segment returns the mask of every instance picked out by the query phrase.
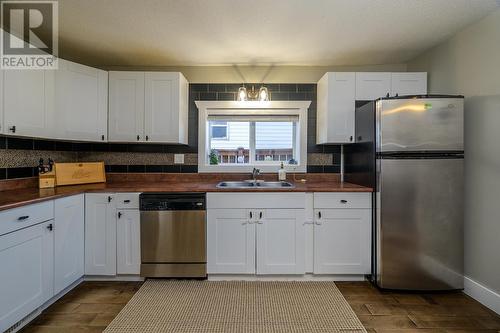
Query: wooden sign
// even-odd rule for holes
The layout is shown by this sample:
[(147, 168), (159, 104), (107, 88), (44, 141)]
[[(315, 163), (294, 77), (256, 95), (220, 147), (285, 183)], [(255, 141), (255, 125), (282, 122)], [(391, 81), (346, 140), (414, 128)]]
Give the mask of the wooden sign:
[(55, 163), (54, 167), (56, 176), (56, 186), (67, 185), (84, 184), (106, 182), (104, 162), (83, 162), (81, 163)]

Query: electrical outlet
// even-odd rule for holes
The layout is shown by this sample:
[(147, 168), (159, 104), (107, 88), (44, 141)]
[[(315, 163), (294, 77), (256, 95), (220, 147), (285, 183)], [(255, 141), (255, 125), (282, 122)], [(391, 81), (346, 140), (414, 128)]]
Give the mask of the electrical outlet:
[(184, 154), (174, 154), (174, 164), (184, 164)]

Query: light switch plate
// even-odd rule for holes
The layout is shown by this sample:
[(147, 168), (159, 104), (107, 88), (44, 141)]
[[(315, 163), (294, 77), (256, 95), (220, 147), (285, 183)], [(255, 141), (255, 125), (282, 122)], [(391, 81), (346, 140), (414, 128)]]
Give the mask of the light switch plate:
[(174, 164), (184, 164), (184, 154), (174, 154)]

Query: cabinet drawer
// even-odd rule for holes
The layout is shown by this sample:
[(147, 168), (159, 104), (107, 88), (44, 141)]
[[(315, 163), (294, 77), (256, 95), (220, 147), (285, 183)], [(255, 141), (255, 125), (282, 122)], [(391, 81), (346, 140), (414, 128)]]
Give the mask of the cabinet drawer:
[(116, 205), (117, 209), (121, 209), (132, 208), (138, 209), (139, 207), (139, 194), (141, 193), (116, 193), (115, 195)]
[(54, 204), (52, 200), (45, 202), (29, 205), (0, 212), (0, 235), (15, 231), (35, 224), (49, 220), (54, 218)]
[(364, 208), (368, 209), (371, 208), (371, 193), (314, 193), (314, 209), (323, 208)]

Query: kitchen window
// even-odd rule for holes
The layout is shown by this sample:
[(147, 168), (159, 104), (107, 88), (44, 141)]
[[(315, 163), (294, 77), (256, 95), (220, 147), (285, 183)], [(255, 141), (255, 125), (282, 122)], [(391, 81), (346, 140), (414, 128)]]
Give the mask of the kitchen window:
[[(200, 109), (199, 118), (200, 127), (199, 132), (199, 172), (250, 172), (254, 167), (260, 169), (264, 172), (277, 172), (282, 162), (289, 171), (306, 172), (307, 110), (280, 109), (276, 110), (269, 109), (261, 110), (244, 109), (204, 110)], [(201, 104), (218, 102), (196, 102)], [(237, 103), (241, 106), (241, 102), (224, 102), (228, 103)]]

